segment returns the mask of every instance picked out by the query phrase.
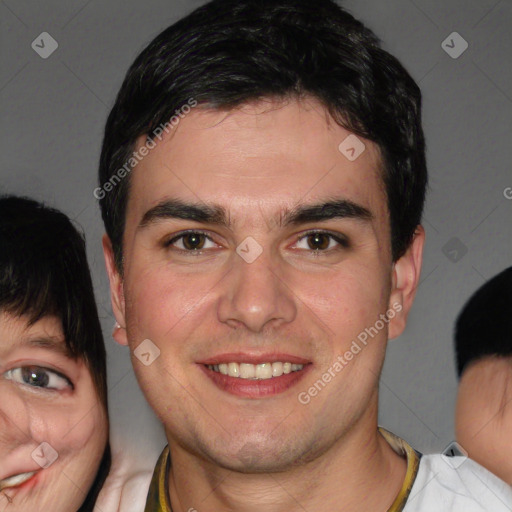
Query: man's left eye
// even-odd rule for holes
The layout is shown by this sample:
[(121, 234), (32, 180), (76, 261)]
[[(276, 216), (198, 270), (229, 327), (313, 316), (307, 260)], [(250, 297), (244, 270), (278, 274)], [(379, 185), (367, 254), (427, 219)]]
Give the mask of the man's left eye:
[(11, 380), (16, 383), (37, 388), (57, 390), (61, 391), (67, 389), (74, 387), (68, 378), (56, 372), (43, 367), (35, 366), (25, 366), (23, 367), (15, 368), (8, 371), (4, 374), (6, 379)]
[(312, 251), (327, 251), (337, 247), (336, 246), (348, 247), (348, 241), (341, 236), (339, 236), (326, 232), (309, 232), (300, 237), (296, 245), (300, 249), (304, 249)]

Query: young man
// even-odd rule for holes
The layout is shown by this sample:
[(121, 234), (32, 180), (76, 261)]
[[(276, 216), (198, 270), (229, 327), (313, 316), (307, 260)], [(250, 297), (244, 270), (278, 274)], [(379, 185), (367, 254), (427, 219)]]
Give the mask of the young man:
[(427, 178), (420, 114), (420, 91), (397, 60), (381, 49), (374, 34), (330, 0), (217, 0), (203, 6), (159, 35), (139, 56), (129, 70), (107, 122), (100, 166), (99, 197), (107, 233), (104, 244), (119, 342), (130, 346), (136, 376), (146, 397), (164, 425), (169, 444), (157, 462), (145, 510), (184, 512), (337, 510), (352, 511), (509, 510), (512, 496), (498, 479), (471, 461), (456, 470), (438, 456), (422, 457), (403, 441), (377, 427), (378, 385), (387, 340), (402, 333), (419, 279), (424, 235), (420, 222)]
[(464, 307), (457, 320), (455, 338), (458, 374), (460, 380), (456, 414), (456, 426), (457, 440), (471, 457), (512, 485), (512, 444), (511, 440), (512, 424), (512, 266), (494, 277), (477, 290)]
[(110, 467), (110, 450), (108, 440), (108, 422), (106, 356), (87, 260), (84, 239), (64, 214), (30, 199), (6, 196), (0, 198), (0, 512), (30, 512), (36, 510), (71, 512), (91, 512)]

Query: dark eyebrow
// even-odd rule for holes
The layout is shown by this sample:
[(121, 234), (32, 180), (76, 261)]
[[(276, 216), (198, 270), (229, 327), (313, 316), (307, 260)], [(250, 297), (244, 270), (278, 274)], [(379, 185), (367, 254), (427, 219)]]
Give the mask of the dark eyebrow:
[[(296, 225), (324, 221), (336, 218), (350, 218), (365, 221), (373, 220), (373, 214), (366, 208), (349, 200), (337, 198), (317, 204), (297, 206), (290, 210), (285, 208), (279, 213), (278, 226)], [(164, 219), (181, 219), (224, 226), (230, 228), (232, 224), (225, 209), (219, 205), (191, 204), (175, 199), (166, 199), (147, 211), (139, 224), (139, 228), (145, 228), (152, 224)]]
[(139, 224), (139, 228), (144, 228), (160, 220), (171, 219), (175, 218), (180, 219), (226, 226), (230, 226), (225, 209), (220, 206), (211, 206), (200, 204), (196, 204), (186, 203), (180, 200), (174, 199), (169, 199), (161, 202), (146, 212)]
[(63, 355), (68, 358), (73, 359), (73, 357), (67, 345), (64, 341), (59, 341), (52, 338), (37, 337), (35, 338), (28, 338), (21, 341), (19, 345), (24, 348), (40, 348), (52, 351), (57, 353)]
[(324, 221), (336, 218), (348, 218), (365, 221), (372, 221), (373, 215), (369, 209), (349, 200), (343, 199), (334, 199), (321, 204), (303, 205), (294, 208), (290, 211), (285, 211), (281, 224), (286, 226), (290, 224), (293, 225)]

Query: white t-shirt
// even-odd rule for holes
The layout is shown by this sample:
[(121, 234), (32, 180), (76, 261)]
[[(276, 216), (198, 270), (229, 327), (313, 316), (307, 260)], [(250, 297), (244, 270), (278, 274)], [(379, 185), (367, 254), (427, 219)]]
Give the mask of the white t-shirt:
[(403, 512), (512, 512), (512, 487), (504, 482), (474, 461), (463, 457), (445, 457), (437, 453), (436, 455), (423, 455), (420, 461), (418, 472)]

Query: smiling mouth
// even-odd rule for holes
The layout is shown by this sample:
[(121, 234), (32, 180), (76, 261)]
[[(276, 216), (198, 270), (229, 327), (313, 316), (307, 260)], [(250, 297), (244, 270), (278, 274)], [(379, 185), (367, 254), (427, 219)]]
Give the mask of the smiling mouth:
[(6, 478), (0, 481), (0, 492), (8, 488), (16, 487), (24, 483), (34, 476), (38, 472), (34, 471), (34, 472), (23, 473)]
[(266, 380), (302, 370), (305, 366), (302, 364), (296, 364), (288, 362), (280, 362), (255, 364), (231, 362), (230, 363), (214, 364), (216, 365), (208, 364), (205, 366), (210, 370), (231, 377), (253, 380)]

